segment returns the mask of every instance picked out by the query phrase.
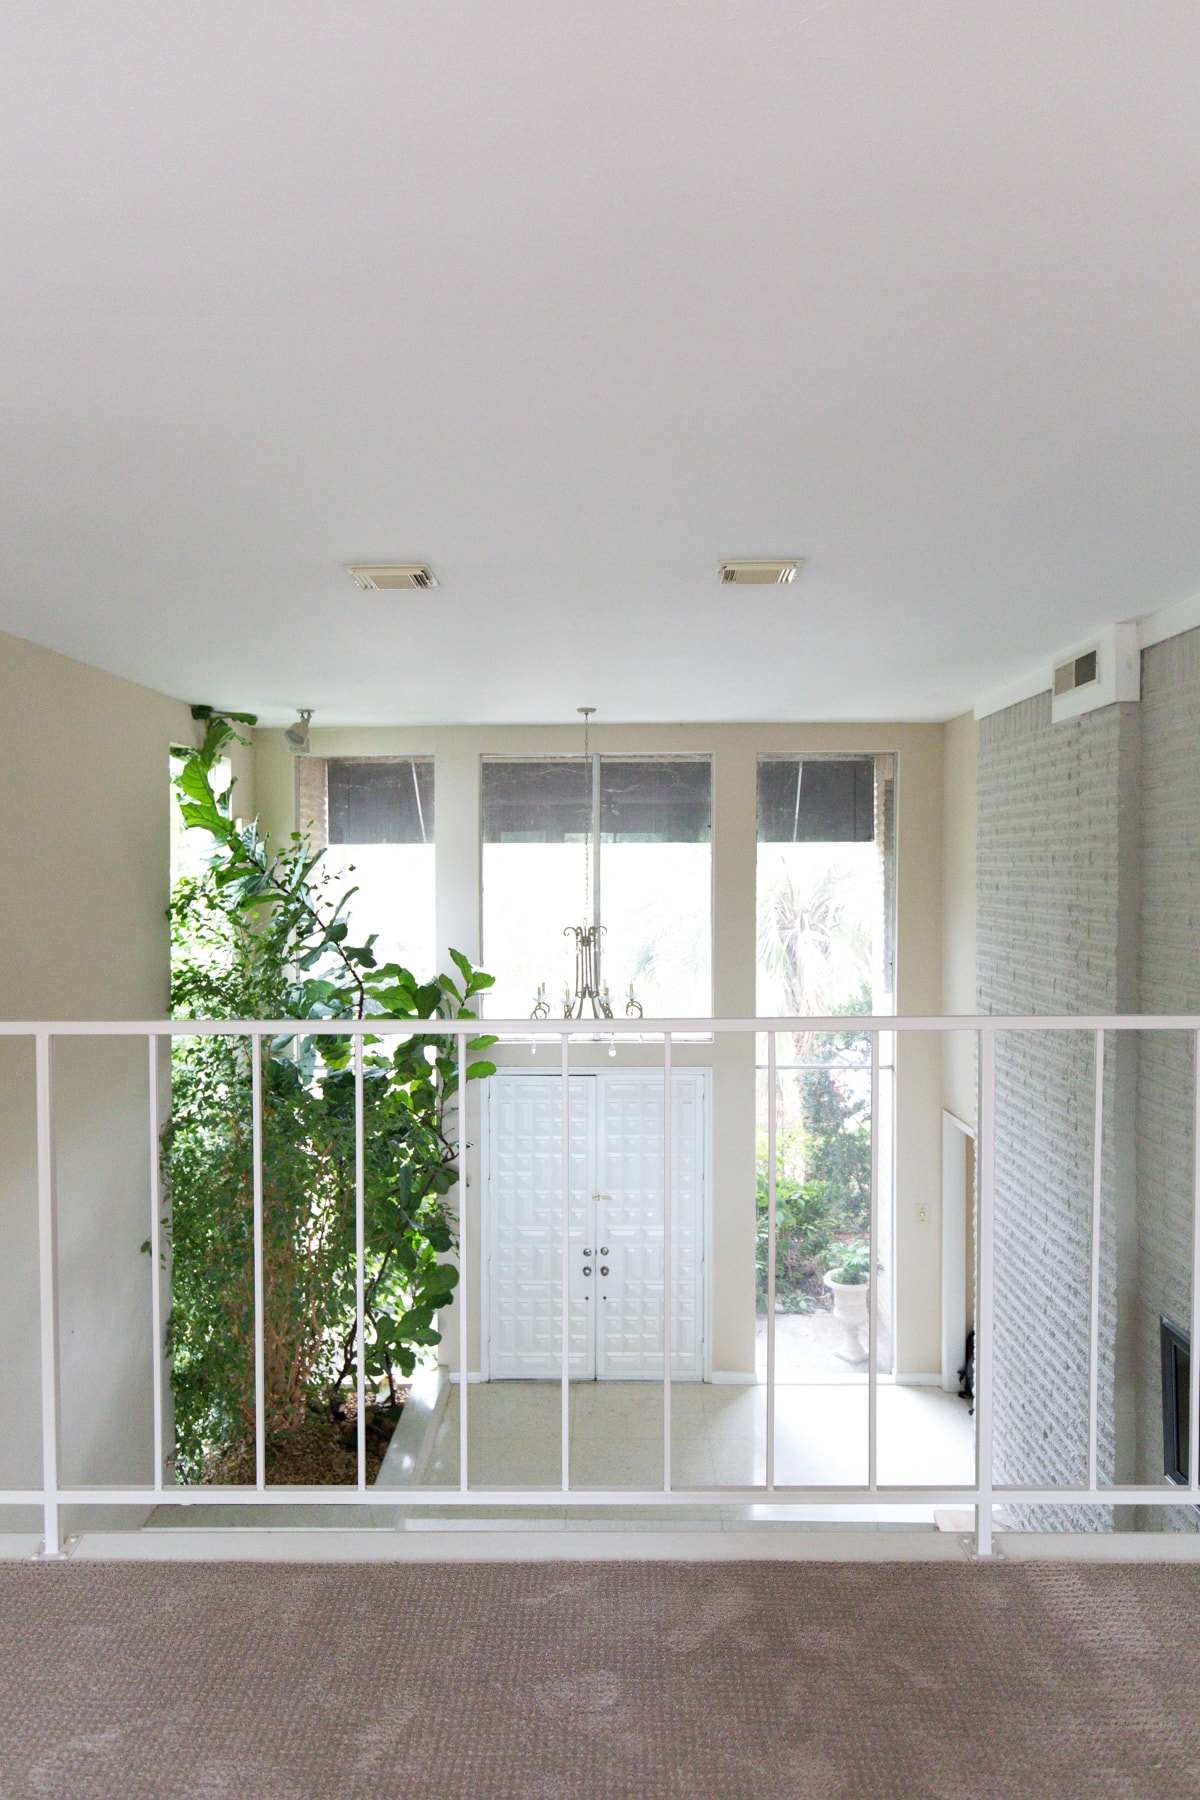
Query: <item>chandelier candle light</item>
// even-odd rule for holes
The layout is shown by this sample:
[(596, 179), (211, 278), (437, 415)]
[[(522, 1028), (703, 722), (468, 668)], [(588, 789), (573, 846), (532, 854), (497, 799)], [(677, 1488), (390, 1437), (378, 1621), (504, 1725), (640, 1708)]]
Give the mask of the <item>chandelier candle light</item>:
[[(589, 721), (596, 708), (585, 706), (577, 709), (584, 719), (585, 806), (590, 820), (584, 836), (584, 893), (583, 924), (564, 927), (563, 935), (575, 938), (575, 971), (574, 992), (569, 987), (564, 990), (563, 1018), (613, 1019), (614, 1013), (607, 983), (601, 984), (600, 950), (605, 929), (597, 916), (588, 918), (592, 911), (591, 878), (591, 847), (594, 834), (598, 839), (597, 800), (593, 763), (590, 751)], [(550, 1018), (550, 1007), (546, 998), (545, 983), (540, 983), (531, 1016), (534, 1020)], [(629, 1018), (640, 1018), (644, 1013), (631, 981), (625, 1011)], [(615, 1043), (610, 1046), (610, 1054), (615, 1055)]]

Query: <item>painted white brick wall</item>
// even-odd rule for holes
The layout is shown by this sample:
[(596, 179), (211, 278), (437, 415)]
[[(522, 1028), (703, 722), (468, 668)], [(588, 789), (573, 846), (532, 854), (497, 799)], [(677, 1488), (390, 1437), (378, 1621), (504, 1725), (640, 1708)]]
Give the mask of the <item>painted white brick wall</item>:
[[(1145, 1012), (1200, 1011), (1200, 632), (1194, 630), (1152, 647), (1143, 654), (1142, 877), (1140, 968), (1141, 1003)], [(1190, 1274), (1192, 1241), (1193, 1061), (1191, 1042), (1176, 1035), (1148, 1034), (1141, 1041), (1138, 1075), (1138, 1320), (1136, 1352), (1138, 1376), (1138, 1479), (1157, 1482), (1162, 1476), (1159, 1321), (1164, 1314), (1185, 1330), (1191, 1329)], [(1170, 1509), (1155, 1520), (1170, 1529), (1197, 1530), (1196, 1515), (1189, 1510)]]
[[(1128, 765), (1136, 760), (1136, 721), (1127, 707), (1109, 707), (1062, 725), (1052, 726), (1048, 692), (986, 719), (979, 730), (978, 1003), (981, 1011), (1004, 1013), (1107, 1011), (1130, 1003), (1128, 910), (1135, 890), (1121, 865), (1120, 848), (1130, 842)], [(1086, 1478), (1093, 1052), (1091, 1035), (1000, 1038), (997, 1048), (996, 1317), (996, 1474), (999, 1481), (1074, 1483)], [(1106, 1067), (1107, 1110), (1114, 1123), (1106, 1145), (1104, 1264), (1098, 1457), (1101, 1479), (1112, 1479), (1118, 1463), (1115, 1361), (1119, 1320), (1114, 1218), (1121, 1167), (1117, 1125), (1120, 1071), (1115, 1054)], [(1027, 1521), (1043, 1528), (1108, 1529), (1110, 1511), (1039, 1509)]]

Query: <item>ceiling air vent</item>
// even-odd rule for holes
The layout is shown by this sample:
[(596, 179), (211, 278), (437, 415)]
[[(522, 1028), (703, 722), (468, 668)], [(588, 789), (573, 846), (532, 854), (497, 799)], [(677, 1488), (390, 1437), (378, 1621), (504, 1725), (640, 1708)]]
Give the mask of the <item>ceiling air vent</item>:
[(347, 565), (347, 569), (362, 590), (430, 589), (439, 585), (429, 565), (418, 563), (400, 563), (380, 565)]
[(793, 581), (804, 559), (739, 559), (722, 562), (717, 568), (721, 585), (787, 584)]

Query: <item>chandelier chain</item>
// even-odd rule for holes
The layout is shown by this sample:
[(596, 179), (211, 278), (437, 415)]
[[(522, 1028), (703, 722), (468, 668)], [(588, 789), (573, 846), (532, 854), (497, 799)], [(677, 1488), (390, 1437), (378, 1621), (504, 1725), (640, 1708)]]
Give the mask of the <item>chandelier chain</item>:
[(593, 708), (583, 707), (577, 709), (583, 714), (584, 728), (585, 808), (585, 831), (584, 835), (585, 857), (585, 895), (584, 918), (586, 923), (591, 914), (590, 887), (590, 854), (594, 821), (593, 776), (590, 752), (589, 721)]

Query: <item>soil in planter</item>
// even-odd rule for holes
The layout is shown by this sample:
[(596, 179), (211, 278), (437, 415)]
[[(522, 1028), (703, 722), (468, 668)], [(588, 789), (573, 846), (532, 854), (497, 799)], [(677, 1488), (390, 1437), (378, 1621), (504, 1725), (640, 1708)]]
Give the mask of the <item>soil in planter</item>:
[[(352, 1414), (337, 1420), (327, 1413), (311, 1413), (298, 1428), (276, 1434), (266, 1445), (266, 1482), (272, 1486), (354, 1486), (357, 1481), (357, 1424)], [(368, 1407), (366, 1425), (366, 1484), (374, 1484), (404, 1403), (395, 1409)], [(214, 1460), (205, 1478), (208, 1482), (236, 1485), (252, 1485), (255, 1479), (255, 1456), (253, 1443), (230, 1446)]]

